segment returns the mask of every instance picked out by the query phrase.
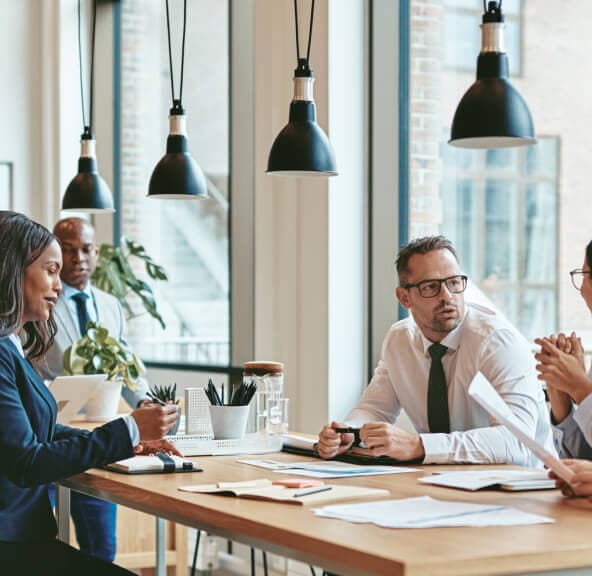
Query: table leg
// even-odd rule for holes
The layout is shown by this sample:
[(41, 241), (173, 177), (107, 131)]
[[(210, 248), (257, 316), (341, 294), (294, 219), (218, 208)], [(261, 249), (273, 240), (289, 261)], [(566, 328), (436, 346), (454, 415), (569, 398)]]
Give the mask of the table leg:
[(164, 519), (156, 517), (156, 576), (166, 576), (167, 572), (166, 553), (166, 522)]
[(63, 542), (69, 544), (70, 540), (70, 489), (57, 484), (56, 487), (56, 509), (58, 528), (58, 539)]

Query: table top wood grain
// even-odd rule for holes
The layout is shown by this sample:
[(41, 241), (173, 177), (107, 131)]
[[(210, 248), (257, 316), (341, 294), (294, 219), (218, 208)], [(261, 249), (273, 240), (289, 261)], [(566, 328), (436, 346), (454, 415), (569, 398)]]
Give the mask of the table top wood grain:
[[(592, 504), (584, 499), (566, 499), (556, 490), (507, 493), (491, 490), (480, 491), (475, 493), (420, 484), (417, 478), (438, 470), (471, 469), (469, 466), (424, 466), (420, 472), (333, 480), (327, 482), (387, 488), (394, 499), (425, 495), (448, 500), (510, 505), (522, 510), (552, 517), (556, 523), (546, 525), (470, 528), (384, 529), (377, 526), (316, 517), (305, 507), (228, 497), (182, 492), (176, 488), (182, 485), (276, 477), (271, 471), (235, 462), (239, 456), (188, 458), (203, 468), (203, 472), (162, 475), (124, 475), (109, 471), (93, 469), (63, 481), (64, 486), (157, 516), (198, 528), (259, 548), (274, 552), (342, 574), (381, 574), (393, 576), (452, 576), (527, 573), (592, 566)], [(273, 460), (289, 461), (304, 460), (299, 456), (274, 453)]]

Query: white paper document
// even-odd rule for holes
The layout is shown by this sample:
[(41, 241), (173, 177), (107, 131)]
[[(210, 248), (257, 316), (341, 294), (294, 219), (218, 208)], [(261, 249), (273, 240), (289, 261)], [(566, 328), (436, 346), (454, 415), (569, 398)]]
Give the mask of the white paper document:
[(450, 471), (452, 472), (435, 473), (430, 476), (419, 478), (417, 482), (472, 491), (493, 487), (511, 491), (521, 490), (550, 489), (555, 488), (555, 481), (549, 478), (546, 470), (535, 469), (531, 470), (488, 469), (484, 470)]
[(553, 519), (525, 512), (511, 507), (439, 500), (426, 496), (396, 500), (385, 500), (374, 502), (327, 506), (312, 510), (318, 516), (343, 520), (356, 523), (370, 523), (387, 528), (420, 528), (466, 526), (501, 526), (552, 523)]
[(305, 462), (284, 462), (267, 459), (263, 460), (257, 459), (240, 459), (238, 462), (270, 469), (278, 473), (320, 478), (337, 478), (400, 473), (411, 472), (418, 472), (421, 470), (412, 468), (389, 466), (373, 466), (355, 465), (342, 462), (329, 461), (317, 462), (303, 461)]
[(538, 457), (546, 466), (550, 468), (561, 478), (569, 483), (574, 473), (558, 459), (537, 442), (523, 429), (523, 425), (516, 417), (508, 406), (486, 378), (479, 372), (469, 386), (468, 394), (478, 402), (484, 409), (501, 423)]

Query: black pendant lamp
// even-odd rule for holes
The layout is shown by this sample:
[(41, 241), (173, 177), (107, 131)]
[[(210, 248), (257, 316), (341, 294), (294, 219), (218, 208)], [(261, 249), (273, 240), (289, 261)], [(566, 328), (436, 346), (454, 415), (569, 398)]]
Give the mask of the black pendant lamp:
[(96, 0), (93, 0), (92, 35), (91, 44), (90, 79), (89, 110), (89, 121), (87, 125), (85, 113), (81, 45), (81, 1), (78, 0), (78, 39), (80, 84), (83, 126), (83, 133), (81, 137), (81, 152), (78, 164), (78, 173), (69, 184), (62, 200), (62, 210), (79, 212), (96, 213), (113, 212), (114, 208), (112, 195), (108, 186), (98, 173), (96, 154), (96, 143), (92, 131), (93, 109), (94, 67), (94, 57), (96, 22)]
[(185, 39), (187, 12), (187, 0), (184, 0), (184, 6), (180, 84), (179, 98), (175, 99), (174, 90), (170, 25), (168, 0), (166, 0), (166, 11), (169, 57), (172, 103), (169, 118), (169, 132), (167, 143), (166, 153), (157, 164), (150, 179), (148, 197), (164, 199), (203, 199), (208, 198), (207, 182), (201, 169), (188, 152), (185, 110), (182, 106), (183, 74), (184, 66)]
[(532, 145), (536, 143), (532, 118), (525, 100), (509, 81), (508, 57), (504, 50), (504, 17), (502, 11), (502, 0), (488, 2), (486, 7), (484, 0), (484, 12), (482, 22), (482, 46), (477, 62), (477, 79), (462, 98), (457, 108), (453, 119), (449, 144), (457, 147), (470, 148), (499, 148)]
[(306, 58), (300, 58), (298, 23), (298, 11), (297, 0), (294, 1), (297, 65), (294, 75), (294, 96), (290, 106), (289, 121), (275, 139), (269, 155), (267, 173), (275, 175), (294, 176), (336, 176), (337, 171), (334, 153), (330, 141), (316, 121), (316, 105), (313, 98), (313, 74), (309, 66), (315, 0), (312, 0), (308, 44)]

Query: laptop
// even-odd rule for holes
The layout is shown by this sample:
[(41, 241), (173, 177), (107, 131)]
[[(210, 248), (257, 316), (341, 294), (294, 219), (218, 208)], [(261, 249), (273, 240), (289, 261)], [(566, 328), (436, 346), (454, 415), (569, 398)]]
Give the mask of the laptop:
[(57, 423), (66, 425), (74, 419), (87, 402), (96, 387), (106, 380), (106, 374), (98, 374), (96, 375), (86, 375), (60, 376), (54, 379), (49, 385), (49, 389), (54, 396), (58, 408)]
[(546, 466), (552, 470), (561, 478), (569, 484), (574, 474), (570, 469), (523, 430), (522, 424), (490, 383), (482, 374), (478, 373), (469, 386), (468, 393), (481, 407), (502, 424), (541, 460)]

